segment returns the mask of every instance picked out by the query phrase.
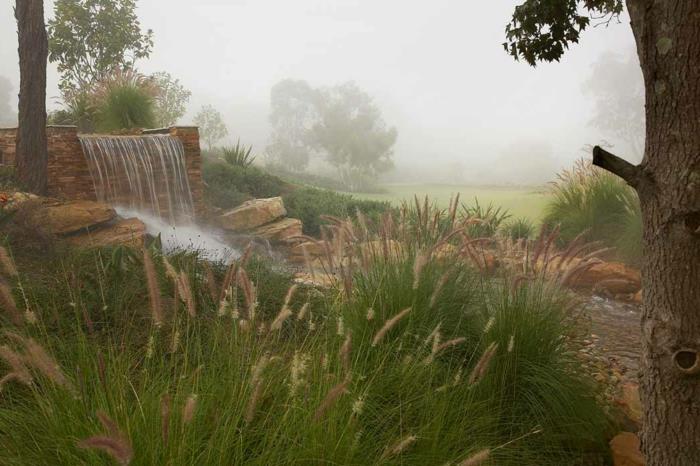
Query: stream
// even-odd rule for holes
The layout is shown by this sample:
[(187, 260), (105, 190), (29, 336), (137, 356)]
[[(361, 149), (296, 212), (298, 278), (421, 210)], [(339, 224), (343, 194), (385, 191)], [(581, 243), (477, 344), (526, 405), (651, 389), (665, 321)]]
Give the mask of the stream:
[(608, 299), (595, 295), (588, 298), (585, 308), (591, 319), (591, 333), (598, 337), (596, 345), (605, 356), (616, 359), (620, 365), (627, 369), (627, 377), (635, 379), (639, 368), (639, 357), (641, 349), (641, 337), (640, 322), (641, 310), (638, 305), (625, 303)]

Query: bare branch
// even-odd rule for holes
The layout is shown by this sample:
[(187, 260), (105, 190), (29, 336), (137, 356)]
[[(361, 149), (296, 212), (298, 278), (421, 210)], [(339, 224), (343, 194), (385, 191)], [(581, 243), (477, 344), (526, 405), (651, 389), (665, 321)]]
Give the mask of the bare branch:
[(599, 146), (595, 146), (593, 149), (593, 165), (600, 167), (618, 176), (626, 181), (631, 186), (635, 188), (638, 186), (641, 176), (641, 170), (639, 166), (636, 166), (617, 156), (603, 149)]

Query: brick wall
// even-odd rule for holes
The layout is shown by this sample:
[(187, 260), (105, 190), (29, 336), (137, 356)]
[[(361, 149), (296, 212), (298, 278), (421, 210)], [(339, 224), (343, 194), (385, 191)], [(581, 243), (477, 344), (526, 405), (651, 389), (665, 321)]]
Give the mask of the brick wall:
[[(77, 128), (70, 126), (48, 126), (47, 130), (48, 148), (48, 184), (49, 194), (54, 197), (69, 199), (96, 199), (95, 189), (89, 170), (78, 136)], [(160, 130), (145, 130), (142, 134), (168, 134), (181, 140), (183, 144), (189, 182), (193, 197), (195, 210), (198, 214), (202, 212), (203, 204), (203, 187), (201, 175), (201, 157), (198, 127), (174, 127)], [(0, 163), (6, 165), (13, 165), (15, 161), (15, 154), (16, 128), (0, 128)]]

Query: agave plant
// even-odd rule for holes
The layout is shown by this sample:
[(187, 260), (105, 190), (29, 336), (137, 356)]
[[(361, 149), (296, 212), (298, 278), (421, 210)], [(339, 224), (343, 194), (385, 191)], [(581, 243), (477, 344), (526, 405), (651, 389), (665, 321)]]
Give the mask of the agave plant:
[(256, 157), (252, 155), (252, 146), (246, 146), (241, 144), (239, 139), (235, 146), (226, 147), (222, 149), (223, 155), (223, 159), (228, 163), (235, 166), (246, 168), (252, 165)]

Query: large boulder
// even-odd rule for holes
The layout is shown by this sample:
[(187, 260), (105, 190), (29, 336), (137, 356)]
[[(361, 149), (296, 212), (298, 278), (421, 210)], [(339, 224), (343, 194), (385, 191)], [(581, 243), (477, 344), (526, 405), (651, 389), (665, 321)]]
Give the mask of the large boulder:
[(131, 218), (118, 221), (105, 227), (70, 237), (69, 242), (75, 246), (89, 248), (107, 246), (115, 246), (119, 245), (137, 247), (144, 247), (146, 235), (147, 236), (145, 224), (137, 218)]
[(289, 261), (301, 263), (317, 258), (327, 255), (326, 248), (330, 248), (332, 252), (332, 246), (328, 245), (326, 242), (321, 240), (317, 241), (306, 240), (295, 244), (289, 249)]
[(640, 450), (640, 441), (637, 435), (629, 432), (622, 432), (614, 437), (610, 443), (614, 466), (644, 466), (646, 463), (644, 458)]
[(83, 200), (65, 202), (58, 202), (44, 205), (38, 208), (32, 215), (33, 222), (40, 228), (49, 233), (57, 235), (65, 235), (79, 232), (109, 222), (117, 217), (116, 211), (111, 207), (105, 204), (99, 202)]
[(288, 244), (294, 241), (294, 238), (299, 238), (302, 234), (302, 223), (300, 220), (291, 218), (286, 218), (267, 224), (256, 229), (251, 232), (252, 235), (268, 241), (271, 243), (284, 243)]
[(241, 205), (219, 216), (218, 221), (219, 225), (224, 229), (236, 232), (242, 232), (249, 231), (262, 226), (273, 222), (283, 217), (287, 214), (283, 201), (281, 197), (275, 197), (266, 199), (256, 199), (248, 201)]

